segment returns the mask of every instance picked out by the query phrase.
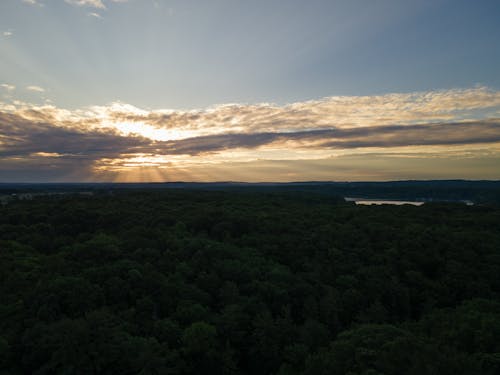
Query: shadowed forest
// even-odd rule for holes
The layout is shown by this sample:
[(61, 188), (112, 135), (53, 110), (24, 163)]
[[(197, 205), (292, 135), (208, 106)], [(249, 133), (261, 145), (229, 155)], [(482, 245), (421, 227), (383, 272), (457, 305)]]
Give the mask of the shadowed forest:
[(327, 196), (312, 192), (155, 190), (118, 191), (87, 196), (44, 196), (31, 200), (15, 200), (0, 208), (0, 374), (312, 374), (390, 375), (409, 374), (500, 374), (500, 211), (499, 207), (450, 203), (427, 203), (422, 206), (356, 206), (335, 195)]

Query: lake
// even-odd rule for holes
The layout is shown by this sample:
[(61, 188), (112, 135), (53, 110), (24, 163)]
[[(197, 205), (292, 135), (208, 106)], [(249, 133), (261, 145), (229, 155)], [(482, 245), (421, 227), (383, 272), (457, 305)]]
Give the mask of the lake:
[[(355, 202), (356, 205), (380, 205), (384, 204), (397, 205), (402, 205), (407, 204), (417, 206), (419, 206), (425, 203), (425, 201), (409, 201), (395, 200), (373, 199), (359, 198), (345, 197), (344, 199), (348, 202)], [(458, 202), (466, 204), (468, 206), (474, 205), (473, 201), (467, 200), (460, 200), (458, 201), (441, 201), (444, 202)], [(427, 202), (429, 201), (431, 200), (427, 200)]]
[(410, 205), (419, 206), (423, 204), (425, 202), (421, 201), (412, 201), (390, 200), (369, 199), (359, 198), (351, 198), (345, 197), (344, 199), (349, 202), (355, 202), (355, 204), (360, 205), (380, 205), (384, 204), (399, 205), (409, 204)]

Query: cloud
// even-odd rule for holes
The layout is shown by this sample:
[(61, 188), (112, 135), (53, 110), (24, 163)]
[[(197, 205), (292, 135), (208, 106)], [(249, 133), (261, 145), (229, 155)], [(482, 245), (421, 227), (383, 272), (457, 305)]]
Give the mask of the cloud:
[(103, 0), (65, 0), (65, 2), (71, 5), (73, 5), (81, 7), (92, 7), (100, 9), (107, 9), (102, 1)]
[(1, 87), (6, 90), (10, 92), (15, 90), (16, 87), (14, 85), (3, 83), (4, 84), (0, 84), (0, 88)]
[(3, 145), (0, 154), (4, 156), (23, 155), (41, 152), (84, 155), (91, 158), (106, 157), (115, 157), (120, 154), (147, 153), (162, 155), (189, 155), (193, 156), (235, 149), (255, 149), (265, 146), (302, 149), (321, 149), (325, 150), (380, 147), (386, 148), (412, 146), (443, 145), (455, 145), (500, 142), (500, 119), (487, 119), (463, 122), (402, 125), (390, 125), (344, 128), (331, 127), (324, 129), (288, 132), (227, 133), (193, 137), (169, 141), (156, 141), (136, 134), (125, 136), (112, 127), (97, 127), (95, 122), (82, 120), (64, 125), (57, 125), (57, 111), (50, 113), (50, 107), (46, 107), (46, 111), (39, 113), (36, 109), (19, 111), (18, 114), (1, 113)]
[(114, 121), (142, 122), (158, 128), (195, 131), (205, 134), (212, 134), (227, 131), (255, 132), (272, 131), (293, 131), (317, 128), (367, 126), (373, 125), (410, 124), (421, 122), (462, 120), (474, 118), (477, 111), (494, 110), (500, 108), (500, 92), (480, 87), (466, 90), (452, 90), (403, 94), (392, 94), (373, 96), (345, 96), (331, 97), (279, 106), (267, 103), (257, 104), (229, 104), (216, 106), (207, 109), (187, 111), (164, 110), (148, 111), (122, 109), (118, 106), (96, 108)]
[(104, 131), (73, 128), (58, 126), (50, 123), (28, 120), (15, 114), (0, 113), (1, 135), (2, 141), (0, 151), (1, 157), (24, 157), (39, 153), (56, 154), (82, 160), (93, 160), (103, 157), (114, 157), (123, 153), (142, 152), (146, 146), (150, 146), (150, 141), (140, 137), (123, 137), (110, 130)]
[[(17, 175), (16, 168), (28, 170), (37, 166), (51, 175), (52, 168), (59, 168), (64, 174), (84, 168), (88, 175), (124, 172), (136, 168), (159, 168), (196, 169), (200, 176), (204, 174), (202, 165), (215, 172), (220, 164), (230, 164), (262, 160), (295, 160), (299, 166), (298, 160), (327, 159), (334, 155), (363, 154), (368, 165), (370, 157), (382, 152), (391, 153), (394, 158), (409, 158), (410, 152), (422, 158), (430, 152), (448, 157), (458, 150), (487, 150), (493, 152), (493, 158), (500, 156), (500, 120), (498, 116), (500, 97), (498, 92), (483, 87), (466, 90), (453, 90), (423, 93), (395, 94), (366, 97), (333, 97), (279, 106), (272, 104), (234, 104), (220, 105), (205, 109), (187, 111), (165, 110), (144, 110), (125, 103), (116, 103), (73, 110), (58, 108), (52, 105), (38, 106), (18, 101), (0, 104), (0, 157), (9, 175)], [(31, 86), (31, 91), (43, 92), (41, 87)], [(5, 83), (0, 86), (9, 91), (12, 86)]]
[(195, 155), (239, 148), (256, 148), (267, 145), (273, 145), (273, 147), (283, 147), (327, 149), (344, 149), (378, 147), (395, 147), (433, 145), (450, 145), (500, 142), (500, 119), (457, 123), (442, 123), (407, 125), (373, 126), (360, 128), (330, 128), (326, 129), (294, 132), (238, 133), (211, 135), (164, 142), (156, 142), (155, 147), (157, 152), (168, 154), (180, 154)]
[(13, 32), (9, 30), (7, 31), (3, 31), (2, 34), (4, 37), (9, 37), (13, 35)]
[(40, 7), (44, 6), (44, 4), (39, 2), (38, 0), (22, 0), (23, 3), (35, 6), (39, 6)]
[(159, 141), (229, 133), (294, 132), (335, 128), (349, 128), (391, 125), (397, 124), (401, 126), (423, 123), (454, 122), (486, 118), (497, 118), (500, 110), (500, 92), (481, 87), (472, 89), (437, 91), (403, 94), (392, 94), (373, 96), (355, 96), (333, 97), (294, 103), (282, 106), (267, 103), (255, 104), (232, 104), (218, 105), (210, 108), (185, 111), (161, 109), (157, 110), (145, 110), (126, 103), (113, 103), (107, 106), (96, 106), (70, 111), (53, 107), (38, 107), (20, 103), (16, 108), (20, 111), (27, 111), (33, 120), (38, 116), (45, 118), (49, 113), (55, 116), (54, 121), (63, 122), (94, 122), (96, 126), (118, 128), (125, 134), (136, 132)]
[(31, 85), (32, 86), (28, 86), (27, 85), (26, 90), (35, 92), (39, 92), (41, 93), (45, 92), (45, 89), (39, 86)]
[(87, 14), (88, 16), (100, 19), (104, 18), (99, 14), (94, 12), (91, 12)]

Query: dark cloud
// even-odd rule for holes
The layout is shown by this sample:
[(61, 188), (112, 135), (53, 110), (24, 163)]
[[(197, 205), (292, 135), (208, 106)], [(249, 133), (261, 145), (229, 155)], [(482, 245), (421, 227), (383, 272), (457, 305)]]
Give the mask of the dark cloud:
[(45, 174), (48, 180), (57, 180), (56, 176), (68, 176), (78, 171), (90, 176), (95, 163), (104, 159), (114, 159), (135, 154), (158, 155), (185, 155), (194, 156), (240, 148), (251, 149), (269, 145), (287, 150), (295, 148), (310, 149), (348, 149), (355, 148), (448, 145), (456, 145), (500, 142), (500, 119), (491, 119), (463, 122), (408, 125), (392, 125), (353, 127), (349, 128), (330, 126), (323, 129), (305, 130), (289, 132), (269, 132), (227, 133), (201, 136), (169, 141), (157, 141), (134, 135), (125, 136), (110, 128), (96, 129), (87, 122), (73, 123), (71, 127), (51, 121), (50, 115), (33, 120), (14, 113), (0, 112), (0, 157), (2, 161), (0, 171), (3, 180), (20, 180), (19, 176), (39, 176)]
[(125, 137), (111, 131), (99, 131), (94, 129), (86, 131), (80, 128), (76, 129), (58, 126), (48, 123), (28, 120), (15, 114), (0, 113), (0, 157), (26, 156), (36, 153), (55, 153), (65, 155), (70, 158), (85, 159), (90, 159), (94, 160), (103, 157), (114, 157), (126, 152), (139, 152), (143, 148), (149, 146), (150, 141), (140, 137)]
[(397, 126), (397, 125), (373, 127), (367, 127), (352, 129), (344, 129), (340, 130), (337, 136), (333, 136), (335, 139), (323, 141), (320, 145), (324, 147), (339, 148), (384, 147), (419, 146), (442, 145), (455, 145), (500, 142), (500, 120), (481, 120), (467, 122), (411, 125)]
[(290, 141), (299, 142), (293, 146), (325, 148), (393, 147), (427, 145), (444, 145), (500, 142), (500, 120), (494, 119), (463, 122), (408, 125), (395, 125), (342, 128), (329, 127), (325, 129), (290, 132), (230, 133), (201, 136), (172, 141), (155, 141), (139, 136), (123, 136), (109, 129), (103, 130), (93, 129), (86, 131), (81, 127), (75, 128), (56, 126), (49, 123), (29, 120), (14, 114), (0, 113), (1, 138), (0, 156), (7, 157), (29, 155), (36, 153), (54, 153), (93, 160), (101, 158), (113, 158), (123, 154), (146, 153), (169, 155), (196, 155), (238, 148), (246, 148), (251, 149), (270, 144), (278, 144)]
[(500, 120), (482, 120), (459, 123), (446, 123), (411, 125), (398, 125), (349, 128), (332, 128), (316, 130), (283, 133), (275, 132), (224, 134), (195, 137), (176, 141), (162, 142), (157, 143), (158, 151), (167, 154), (183, 154), (196, 155), (209, 152), (216, 152), (236, 148), (255, 148), (269, 144), (290, 141), (302, 142), (304, 147), (329, 148), (341, 149), (367, 147), (393, 147), (427, 145), (451, 145), (500, 142)]

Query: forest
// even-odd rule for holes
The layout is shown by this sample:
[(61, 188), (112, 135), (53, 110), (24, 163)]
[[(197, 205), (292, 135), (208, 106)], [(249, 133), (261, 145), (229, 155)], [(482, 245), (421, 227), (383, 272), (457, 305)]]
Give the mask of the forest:
[(357, 206), (337, 195), (302, 191), (210, 191), (186, 189), (135, 189), (104, 190), (89, 196), (75, 194), (39, 196), (31, 200), (14, 200), (0, 207), (0, 374), (347, 374), (351, 375), (500, 374), (500, 208), (491, 204), (469, 206), (457, 203), (426, 203), (421, 206)]

